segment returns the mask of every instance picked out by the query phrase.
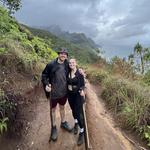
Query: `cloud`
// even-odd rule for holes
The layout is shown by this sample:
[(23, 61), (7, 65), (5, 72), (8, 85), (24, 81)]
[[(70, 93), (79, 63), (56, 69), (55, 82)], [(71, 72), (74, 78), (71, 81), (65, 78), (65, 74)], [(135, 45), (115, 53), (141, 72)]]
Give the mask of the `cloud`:
[(41, 1), (33, 0), (22, 0), (23, 6), (21, 10), (16, 13), (17, 19), (22, 22), (31, 26), (47, 26), (55, 24), (60, 26), (62, 29), (73, 32), (83, 32), (87, 35), (91, 37), (99, 44), (103, 46), (107, 51), (107, 48), (114, 53), (115, 50), (120, 51), (124, 54), (125, 49), (129, 48), (131, 50), (133, 46), (137, 41), (141, 41), (145, 45), (150, 46), (150, 21), (149, 17), (150, 11), (150, 5), (149, 0), (139, 0), (141, 1), (133, 0), (128, 0), (124, 1), (116, 0), (45, 0)]
[(27, 0), (23, 0), (23, 6), (21, 10), (16, 14), (16, 17), (22, 22), (29, 25), (34, 26), (47, 26), (52, 24), (56, 24), (58, 25), (65, 30), (69, 30), (73, 32), (84, 32), (89, 36), (90, 36), (94, 37), (97, 32), (97, 26), (96, 22), (98, 21), (100, 14), (101, 16), (101, 12), (98, 8), (100, 1), (101, 0), (93, 0), (95, 1), (87, 0), (75, 0), (77, 1), (71, 0), (49, 0), (51, 1), (45, 0), (41, 1), (31, 0), (32, 1)]

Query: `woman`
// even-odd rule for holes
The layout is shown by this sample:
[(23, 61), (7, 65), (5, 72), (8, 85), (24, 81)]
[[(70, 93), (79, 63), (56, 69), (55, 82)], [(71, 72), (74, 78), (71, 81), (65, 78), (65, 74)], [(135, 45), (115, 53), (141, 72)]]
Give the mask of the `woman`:
[(67, 81), (68, 85), (68, 100), (71, 108), (75, 123), (74, 128), (74, 134), (77, 134), (78, 132), (78, 126), (80, 127), (80, 131), (77, 143), (79, 145), (83, 144), (84, 138), (84, 132), (83, 119), (83, 115), (82, 111), (84, 96), (85, 95), (83, 90), (84, 90), (85, 83), (84, 81), (84, 77), (79, 71), (77, 67), (77, 64), (75, 59), (70, 59), (69, 61), (69, 65), (70, 69)]

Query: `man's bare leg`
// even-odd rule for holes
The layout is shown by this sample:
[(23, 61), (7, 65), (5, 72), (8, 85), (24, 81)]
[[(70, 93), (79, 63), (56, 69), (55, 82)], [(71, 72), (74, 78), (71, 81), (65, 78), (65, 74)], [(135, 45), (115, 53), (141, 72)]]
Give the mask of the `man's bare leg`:
[(54, 108), (52, 108), (52, 116), (53, 126), (56, 126), (56, 107)]
[(62, 123), (65, 122), (65, 106), (63, 105), (59, 105), (59, 108), (61, 120)]
[(59, 105), (60, 110), (61, 124), (61, 128), (62, 128), (70, 132), (73, 130), (69, 127), (67, 120), (66, 122), (65, 120), (65, 106), (61, 105)]
[(52, 125), (51, 129), (52, 127), (51, 134), (51, 139), (54, 141), (58, 140), (57, 139), (58, 134), (57, 133), (56, 120), (56, 107), (54, 108), (52, 108)]

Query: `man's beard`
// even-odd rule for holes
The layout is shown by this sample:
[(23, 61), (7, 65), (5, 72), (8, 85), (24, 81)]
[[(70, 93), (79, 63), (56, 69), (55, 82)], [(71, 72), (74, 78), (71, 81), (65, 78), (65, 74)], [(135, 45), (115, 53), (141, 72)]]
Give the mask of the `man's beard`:
[(66, 58), (60, 59), (62, 58), (58, 58), (61, 63), (63, 63), (64, 62)]

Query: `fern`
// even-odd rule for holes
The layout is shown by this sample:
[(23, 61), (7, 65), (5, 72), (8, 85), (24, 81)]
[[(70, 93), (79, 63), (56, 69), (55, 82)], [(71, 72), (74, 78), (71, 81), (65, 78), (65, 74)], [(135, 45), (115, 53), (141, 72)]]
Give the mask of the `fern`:
[(8, 117), (1, 119), (0, 120), (0, 134), (3, 134), (5, 130), (6, 133), (7, 129), (7, 125)]

